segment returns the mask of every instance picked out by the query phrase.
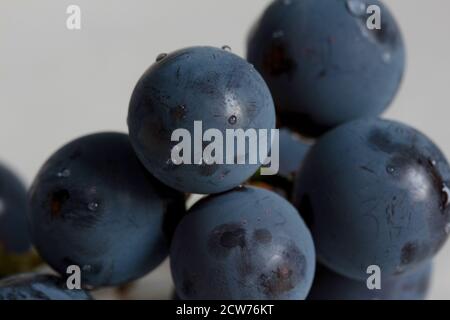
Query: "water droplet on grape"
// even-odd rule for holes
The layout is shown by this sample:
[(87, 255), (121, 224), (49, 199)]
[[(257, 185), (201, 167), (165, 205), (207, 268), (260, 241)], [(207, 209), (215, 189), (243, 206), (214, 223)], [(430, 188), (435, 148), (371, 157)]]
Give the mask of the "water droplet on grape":
[(230, 116), (228, 120), (229, 124), (234, 125), (237, 123), (237, 117), (235, 115), (231, 115), (233, 116)]
[(442, 192), (442, 208), (445, 209), (449, 206), (450, 202), (450, 188), (444, 183), (442, 187), (441, 194)]
[(87, 272), (91, 271), (92, 267), (91, 269), (91, 265), (83, 265), (82, 270), (82, 271), (86, 271)]
[(222, 46), (222, 48), (223, 50), (231, 52), (232, 50), (230, 46), (226, 45)]
[(382, 56), (382, 60), (386, 63), (390, 63), (391, 61), (391, 53), (386, 51), (387, 52), (384, 52)]
[(292, 0), (283, 0), (283, 4), (287, 6), (292, 4)]
[(96, 202), (92, 202), (88, 204), (88, 209), (91, 211), (97, 211), (99, 207), (99, 204)]
[(156, 61), (157, 62), (158, 62), (162, 60), (166, 57), (167, 57), (168, 54), (166, 53), (161, 53), (157, 56)]
[(350, 14), (351, 14), (357, 17), (360, 17), (364, 15), (366, 11), (366, 5), (360, 0), (347, 0), (346, 3), (346, 7)]
[(397, 273), (399, 274), (404, 272), (405, 270), (404, 266), (400, 265), (396, 267), (396, 273)]
[(387, 172), (391, 174), (395, 172), (395, 168), (391, 166), (389, 166), (386, 168)]
[(279, 31), (275, 31), (272, 35), (273, 38), (280, 38), (284, 36), (284, 32), (281, 30), (277, 30)]
[(57, 176), (60, 178), (66, 178), (70, 176), (71, 175), (71, 171), (68, 169), (63, 169), (63, 170), (57, 173)]
[(177, 107), (173, 108), (170, 112), (172, 117), (176, 120), (180, 120), (185, 118), (187, 113), (187, 109), (185, 105), (178, 105)]

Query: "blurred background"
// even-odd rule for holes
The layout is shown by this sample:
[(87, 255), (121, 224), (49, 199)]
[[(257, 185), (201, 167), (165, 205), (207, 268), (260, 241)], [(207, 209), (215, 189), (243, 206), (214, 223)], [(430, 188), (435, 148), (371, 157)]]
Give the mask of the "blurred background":
[[(234, 53), (245, 57), (245, 42), (248, 31), (257, 17), (271, 1), (265, 0), (190, 0), (186, 1), (172, 0), (0, 0), (0, 160), (13, 168), (29, 185), (40, 167), (50, 154), (66, 142), (84, 134), (108, 130), (125, 132), (128, 103), (133, 87), (146, 68), (153, 63), (158, 54), (193, 45), (230, 46)], [(449, 0), (414, 1), (408, 0), (384, 0), (399, 21), (406, 42), (408, 53), (407, 69), (401, 89), (393, 104), (384, 116), (410, 124), (430, 136), (450, 159), (450, 107), (448, 103), (450, 63), (450, 26), (448, 22)], [(133, 288), (123, 291), (123, 297), (147, 299), (170, 297), (171, 283), (167, 262)], [(429, 299), (450, 299), (450, 241), (435, 260), (435, 272)], [(81, 7), (81, 30), (66, 29), (67, 7), (73, 4)], [(117, 298), (117, 292), (102, 290), (100, 298)]]

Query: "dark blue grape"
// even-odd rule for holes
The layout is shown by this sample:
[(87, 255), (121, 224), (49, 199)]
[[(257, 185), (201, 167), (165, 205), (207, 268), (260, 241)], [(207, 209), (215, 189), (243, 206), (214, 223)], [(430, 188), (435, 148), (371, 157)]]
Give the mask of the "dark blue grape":
[(26, 188), (17, 176), (4, 166), (0, 164), (0, 278), (6, 276), (20, 272), (27, 272), (32, 270), (42, 262), (37, 255), (32, 249), (30, 236), (28, 231), (27, 220), (27, 195)]
[(318, 258), (325, 266), (338, 273), (351, 278), (366, 279), (366, 268), (370, 265), (379, 265), (384, 276), (405, 273), (412, 270), (435, 255), (445, 242), (450, 231), (449, 218), (449, 197), (450, 169), (447, 161), (439, 149), (425, 135), (406, 125), (392, 121), (371, 118), (358, 120), (343, 125), (324, 135), (310, 150), (297, 177), (295, 189), (295, 204), (309, 225), (315, 241)]
[(299, 216), (297, 210), (275, 193), (262, 189), (250, 187), (242, 187), (228, 192), (203, 199), (192, 208), (176, 229), (170, 253), (172, 273), (178, 296), (182, 299), (304, 299), (309, 291), (313, 278), (315, 265), (315, 256), (314, 247), (310, 233)]
[(68, 289), (66, 285), (65, 280), (59, 277), (52, 275), (29, 273), (20, 274), (4, 279), (0, 283), (0, 300), (91, 300), (92, 298), (86, 291), (78, 289)]
[(176, 223), (184, 211), (184, 196), (176, 191), (165, 186), (147, 172), (135, 155), (127, 135), (118, 133), (98, 133), (80, 138), (68, 144), (55, 153), (44, 165), (36, 177), (30, 192), (30, 226), (33, 242), (41, 255), (55, 270), (65, 276), (68, 265), (77, 265), (81, 268), (83, 285), (100, 286), (119, 285), (140, 277), (154, 268), (167, 256), (170, 239)]
[[(404, 70), (405, 62), (405, 50), (400, 30), (388, 9), (379, 0), (276, 0), (268, 7), (252, 30), (248, 40), (247, 49), (248, 59), (262, 75), (270, 87), (277, 109), (278, 120), (284, 125), (289, 126), (307, 135), (319, 135), (330, 128), (347, 121), (360, 117), (377, 115), (387, 108), (398, 90)], [(378, 5), (381, 9), (381, 29), (369, 30), (365, 23), (370, 16), (366, 11), (367, 5)]]
[(25, 187), (16, 175), (4, 166), (0, 165), (0, 250), (4, 250), (9, 253), (21, 254), (31, 250), (31, 243), (27, 225), (27, 192)]
[[(184, 192), (205, 194), (221, 192), (238, 186), (256, 172), (261, 164), (249, 164), (248, 158), (245, 165), (227, 164), (175, 164), (171, 157), (171, 150), (179, 142), (171, 142), (171, 135), (175, 129), (186, 128), (194, 139), (194, 121), (202, 121), (203, 131), (210, 129), (217, 129), (225, 136), (226, 129), (273, 129), (275, 125), (275, 112), (272, 98), (266, 84), (259, 74), (248, 62), (226, 50), (209, 47), (193, 47), (174, 52), (161, 59), (149, 68), (140, 79), (133, 93), (129, 107), (128, 122), (131, 141), (140, 159), (148, 170), (167, 185)], [(192, 142), (191, 149), (194, 155), (194, 147)], [(203, 148), (210, 143), (205, 141)], [(249, 150), (247, 146), (246, 157)]]
[(308, 296), (308, 300), (425, 300), (430, 285), (432, 273), (432, 264), (428, 262), (425, 266), (421, 266), (409, 274), (396, 276), (388, 278), (381, 277), (381, 289), (368, 290), (366, 281), (359, 281), (347, 278), (335, 273), (322, 265), (318, 264), (313, 284), (310, 292)]

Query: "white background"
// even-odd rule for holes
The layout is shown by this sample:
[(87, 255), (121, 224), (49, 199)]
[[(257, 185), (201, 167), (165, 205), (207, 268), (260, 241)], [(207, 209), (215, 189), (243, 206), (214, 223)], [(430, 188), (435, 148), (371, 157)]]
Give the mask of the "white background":
[[(105, 130), (126, 131), (126, 114), (131, 91), (141, 74), (154, 60), (159, 53), (193, 45), (231, 46), (234, 52), (243, 56), (247, 31), (269, 1), (264, 0), (108, 0), (0, 0), (0, 160), (10, 165), (30, 183), (40, 166), (53, 151), (70, 140), (84, 134)], [(408, 50), (408, 66), (402, 89), (386, 116), (411, 124), (430, 136), (450, 159), (449, 95), (450, 47), (450, 25), (448, 17), (450, 0), (391, 0), (386, 2), (395, 14), (403, 30)], [(450, 244), (437, 256), (431, 298), (450, 299)], [(66, 30), (66, 7), (71, 4), (78, 4), (82, 10), (82, 31)]]

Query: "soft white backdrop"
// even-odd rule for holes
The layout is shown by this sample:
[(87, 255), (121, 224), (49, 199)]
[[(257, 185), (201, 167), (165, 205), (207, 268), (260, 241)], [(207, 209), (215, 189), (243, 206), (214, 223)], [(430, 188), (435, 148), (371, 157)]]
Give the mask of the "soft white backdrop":
[[(40, 166), (53, 151), (69, 140), (87, 133), (106, 130), (126, 131), (126, 117), (129, 98), (136, 81), (158, 54), (191, 45), (229, 45), (238, 55), (244, 55), (246, 34), (253, 22), (267, 4), (268, 0), (72, 0), (0, 0), (0, 159), (10, 165), (30, 183)], [(386, 116), (411, 124), (430, 136), (450, 159), (449, 95), (450, 49), (450, 25), (448, 19), (450, 0), (387, 0), (386, 2), (395, 14), (402, 28), (408, 48), (408, 67), (401, 91)], [(450, 299), (450, 242), (437, 256), (431, 298)], [(69, 31), (66, 27), (66, 7), (72, 3), (82, 8), (82, 31)], [(162, 275), (167, 278), (167, 271)]]

